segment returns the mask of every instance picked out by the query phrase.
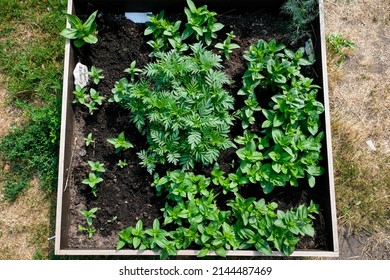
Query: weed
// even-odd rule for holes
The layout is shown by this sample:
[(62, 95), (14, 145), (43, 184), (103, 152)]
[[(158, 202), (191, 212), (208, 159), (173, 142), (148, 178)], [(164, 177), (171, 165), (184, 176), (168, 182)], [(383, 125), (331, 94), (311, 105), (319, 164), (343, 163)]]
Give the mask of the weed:
[(330, 54), (336, 57), (336, 64), (339, 66), (344, 62), (347, 57), (349, 53), (355, 46), (353, 42), (344, 38), (340, 33), (335, 32), (326, 36), (327, 46)]
[(132, 82), (136, 81), (135, 80), (135, 76), (138, 76), (142, 71), (141, 69), (137, 68), (136, 67), (136, 61), (132, 61), (134, 62), (131, 62), (130, 67), (125, 69), (124, 72), (128, 73), (129, 75), (130, 73), (131, 81)]

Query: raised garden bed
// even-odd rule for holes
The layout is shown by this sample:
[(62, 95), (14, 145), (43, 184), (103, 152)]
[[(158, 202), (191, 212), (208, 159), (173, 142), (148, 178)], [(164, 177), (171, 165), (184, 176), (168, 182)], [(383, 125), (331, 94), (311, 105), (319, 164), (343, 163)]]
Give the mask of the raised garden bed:
[[(116, 251), (120, 232), (129, 226), (136, 226), (137, 221), (142, 220), (144, 229), (152, 227), (155, 220), (159, 220), (163, 230), (172, 231), (175, 227), (173, 222), (163, 226), (164, 218), (161, 210), (167, 203), (173, 205), (166, 197), (166, 191), (158, 196), (154, 182), (162, 189), (167, 188), (165, 179), (157, 183), (146, 167), (141, 165), (138, 153), (149, 148), (147, 139), (130, 119), (130, 111), (119, 102), (107, 102), (113, 95), (112, 90), (122, 77), (132, 80), (131, 75), (123, 72), (135, 60), (137, 68), (142, 68), (156, 59), (150, 56), (152, 49), (147, 43), (152, 37), (144, 36), (145, 24), (137, 24), (125, 18), (124, 12), (145, 11), (157, 13), (162, 9), (166, 9), (166, 15), (174, 21), (179, 20), (186, 21), (182, 5), (177, 1), (168, 1), (166, 6), (159, 0), (157, 6), (154, 1), (118, 1), (108, 6), (102, 1), (69, 1), (68, 13), (78, 14), (83, 21), (95, 10), (99, 11), (96, 21), (98, 28), (98, 43), (77, 48), (67, 39), (64, 72), (63, 103), (56, 234), (56, 255), (155, 255), (161, 253), (154, 250), (134, 250), (126, 247)], [(311, 200), (319, 205), (319, 214), (314, 214), (313, 226), (316, 235), (301, 237), (292, 256), (310, 256), (333, 257), (338, 255), (338, 247), (334, 193), (330, 130), (322, 1), (319, 1), (319, 15), (313, 23), (313, 43), (316, 61), (313, 65), (300, 67), (304, 76), (313, 79), (313, 84), (319, 85), (317, 100), (323, 104), (324, 112), (319, 115), (321, 126), (319, 131), (323, 131), (325, 136), (321, 142), (321, 165), (324, 171), (322, 175), (316, 176), (314, 188), (309, 175), (297, 181), (298, 187), (290, 186), (291, 179), (284, 187), (273, 187), (263, 181), (262, 186), (257, 182), (247, 182), (238, 186), (240, 196), (247, 198), (253, 197), (258, 201), (264, 199), (266, 203), (276, 202), (279, 210), (286, 212), (303, 204), (310, 205)], [(274, 40), (295, 52), (308, 40), (305, 36), (293, 42), (286, 30), (287, 19), (280, 16), (279, 9), (282, 1), (264, 1), (260, 4), (244, 1), (251, 9), (234, 9), (235, 1), (224, 2), (224, 9), (218, 8), (218, 1), (206, 1), (211, 10), (218, 12), (217, 20), (225, 26), (213, 43), (223, 43), (227, 33), (233, 31), (236, 37), (231, 40), (241, 47), (232, 51), (228, 60), (223, 57), (222, 65), (226, 76), (235, 83), (224, 85), (224, 89), (235, 99), (234, 110), (242, 109), (251, 95), (237, 94), (246, 87), (243, 78), (248, 62), (244, 57), (246, 51), (261, 39), (267, 42)], [(246, 115), (234, 120), (227, 136), (238, 148), (221, 149), (216, 161), (225, 175), (244, 169), (243, 157), (236, 151), (246, 145), (233, 141), (244, 134), (244, 127), (248, 126), (247, 130), (262, 137), (263, 129), (267, 130), (266, 114), (255, 110), (253, 123)], [(88, 109), (80, 104), (73, 104), (75, 90), (73, 72), (77, 62), (103, 69), (104, 78), (96, 86), (92, 83), (87, 87), (96, 89), (106, 99), (91, 115)], [(84, 181), (92, 170), (88, 161), (98, 161), (104, 164), (105, 171), (97, 175), (104, 180), (98, 184), (95, 194)], [(226, 201), (232, 200), (237, 193), (224, 190), (221, 183), (210, 183), (218, 194), (216, 201), (217, 208), (227, 212)], [(79, 211), (98, 208), (92, 225), (96, 231), (89, 236), (78, 227), (86, 225), (85, 218)], [(187, 174), (192, 173), (216, 180), (212, 172), (214, 164), (203, 165), (198, 162), (188, 168)], [(121, 132), (133, 147), (116, 152), (114, 146), (107, 139), (117, 137)], [(259, 256), (264, 254), (253, 248), (248, 249), (226, 250), (227, 256)], [(157, 164), (153, 171), (163, 178), (167, 172), (182, 168), (171, 163)], [(258, 99), (260, 107), (265, 109), (275, 93), (270, 85)], [(177, 255), (198, 255), (200, 248), (194, 243), (189, 248), (177, 250)], [(88, 147), (85, 140), (90, 132), (94, 141)], [(273, 249), (271, 256), (280, 256), (284, 254)], [(122, 169), (117, 163), (121, 160), (127, 163)], [(265, 159), (265, 163), (271, 166), (270, 159)], [(313, 136), (318, 136), (317, 131), (312, 131)], [(217, 254), (211, 249), (209, 255)], [(285, 49), (276, 52), (283, 54)], [(195, 146), (198, 140), (192, 139)], [(216, 53), (217, 49), (209, 48)], [(246, 178), (251, 177), (243, 172)], [(246, 121), (250, 123), (242, 125)]]

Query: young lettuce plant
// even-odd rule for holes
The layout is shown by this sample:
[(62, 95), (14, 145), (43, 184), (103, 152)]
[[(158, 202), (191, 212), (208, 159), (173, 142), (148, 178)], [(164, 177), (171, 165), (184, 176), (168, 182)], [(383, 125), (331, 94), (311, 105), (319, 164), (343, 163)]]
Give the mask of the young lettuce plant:
[(107, 140), (110, 144), (114, 145), (115, 151), (115, 153), (119, 153), (122, 150), (126, 150), (126, 149), (134, 147), (130, 142), (125, 139), (125, 137), (124, 132), (121, 132), (118, 136), (117, 138), (111, 137), (113, 138), (108, 138)]
[(71, 14), (66, 15), (68, 21), (71, 27), (70, 28), (66, 28), (59, 34), (66, 38), (74, 40), (74, 45), (78, 48), (82, 47), (86, 43), (93, 44), (97, 43), (98, 39), (96, 36), (97, 32), (97, 26), (95, 22), (96, 17), (98, 11), (94, 11), (84, 23), (76, 16)]

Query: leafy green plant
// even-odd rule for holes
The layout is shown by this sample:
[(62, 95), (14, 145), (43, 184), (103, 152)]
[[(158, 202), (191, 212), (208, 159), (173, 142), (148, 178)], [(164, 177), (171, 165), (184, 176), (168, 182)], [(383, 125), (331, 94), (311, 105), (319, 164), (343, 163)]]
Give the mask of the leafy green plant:
[(128, 165), (127, 160), (126, 162), (126, 158), (125, 160), (118, 160), (120, 161), (116, 164), (121, 168), (122, 168), (122, 169)]
[(99, 84), (100, 80), (104, 78), (105, 77), (101, 74), (103, 71), (104, 70), (94, 67), (96, 66), (92, 66), (90, 72), (89, 70), (88, 74), (92, 79), (95, 85)]
[(160, 228), (160, 223), (156, 218), (153, 223), (153, 227), (149, 229), (144, 230), (142, 221), (140, 220), (137, 222), (135, 227), (128, 227), (123, 230), (119, 233), (119, 240), (117, 244), (117, 250), (121, 249), (127, 245), (132, 248), (141, 250), (150, 249), (154, 250), (161, 249), (161, 253), (160, 255), (162, 259), (166, 259), (170, 255), (176, 255), (176, 249), (172, 241), (168, 241), (168, 232)]
[(79, 103), (84, 105), (88, 101), (86, 101), (88, 96), (86, 92), (87, 90), (87, 88), (85, 87), (81, 87), (80, 85), (76, 85), (75, 90), (74, 89), (73, 93), (75, 96), (75, 100), (74, 98), (73, 103)]
[(90, 133), (86, 136), (88, 137), (84, 137), (85, 144), (87, 147), (91, 145), (93, 142), (94, 144), (94, 142), (93, 138), (92, 133)]
[(217, 43), (215, 46), (215, 48), (219, 49), (223, 52), (224, 56), (228, 59), (230, 59), (230, 53), (235, 49), (237, 49), (241, 47), (237, 44), (231, 42), (232, 39), (236, 37), (233, 32), (229, 32), (231, 33), (227, 33), (227, 38), (222, 42), (224, 43)]
[(119, 153), (122, 150), (126, 150), (126, 149), (134, 147), (130, 142), (125, 139), (125, 137), (124, 132), (121, 132), (118, 136), (117, 138), (108, 138), (107, 140), (110, 144), (114, 145), (115, 151), (115, 153)]
[(151, 54), (151, 57), (161, 51), (166, 51), (170, 45), (175, 48), (177, 48), (177, 46), (181, 41), (181, 36), (179, 32), (181, 21), (177, 21), (174, 23), (169, 22), (168, 20), (164, 18), (164, 11), (162, 11), (157, 15), (148, 15), (149, 19), (146, 23), (147, 27), (144, 32), (144, 35), (153, 35), (153, 40), (148, 41), (147, 44), (151, 46), (154, 50)]
[(100, 209), (98, 208), (93, 208), (89, 210), (80, 210), (79, 212), (86, 218), (87, 226), (79, 225), (78, 224), (78, 229), (81, 231), (86, 231), (88, 235), (88, 238), (92, 238), (92, 237), (96, 231), (96, 230), (93, 226), (93, 218), (97, 218), (96, 217), (95, 213)]
[(83, 46), (86, 43), (93, 44), (97, 43), (98, 40), (96, 36), (97, 32), (97, 26), (95, 20), (98, 11), (94, 11), (84, 23), (75, 15), (69, 14), (66, 15), (68, 21), (71, 27), (65, 29), (61, 31), (60, 35), (66, 38), (70, 39), (74, 39), (74, 45), (79, 48)]
[(185, 24), (186, 28), (183, 33), (182, 38), (184, 40), (194, 35), (198, 41), (203, 41), (207, 45), (211, 45), (212, 39), (217, 38), (216, 32), (220, 31), (224, 26), (223, 24), (217, 22), (215, 17), (217, 14), (208, 10), (206, 5), (197, 8), (191, 0), (187, 0), (188, 9), (187, 6), (184, 11), (187, 17), (187, 23)]
[[(262, 113), (266, 119), (262, 124), (262, 137), (245, 132), (244, 137), (237, 138), (235, 142), (245, 146), (236, 151), (240, 161), (240, 167), (239, 172), (246, 175), (251, 182), (259, 182), (265, 193), (271, 192), (275, 186), (284, 186), (288, 183), (293, 186), (298, 186), (298, 179), (306, 178), (312, 188), (315, 184), (315, 177), (323, 174), (323, 168), (318, 165), (321, 159), (321, 141), (324, 135), (319, 130), (320, 125), (319, 116), (324, 110), (323, 105), (315, 99), (319, 87), (312, 84), (313, 80), (305, 77), (301, 74), (301, 67), (312, 63), (304, 58), (304, 51), (302, 47), (294, 53), (273, 40), (268, 43), (260, 39), (256, 44), (251, 46), (244, 56), (248, 63), (248, 68), (244, 75), (243, 82), (244, 86), (239, 93), (246, 96), (245, 106), (241, 111), (242, 123), (244, 130), (255, 123), (253, 114), (258, 109), (258, 96), (255, 92), (256, 88), (282, 93), (273, 95), (268, 108), (263, 108)], [(257, 154), (258, 160), (252, 161), (253, 153)], [(258, 143), (254, 143), (255, 138)]]
[(134, 82), (135, 80), (135, 76), (138, 76), (142, 71), (141, 69), (137, 68), (136, 67), (136, 61), (132, 61), (134, 62), (131, 62), (130, 67), (125, 69), (124, 72), (128, 73), (129, 75), (130, 73), (131, 78), (131, 82)]
[[(155, 176), (154, 185), (159, 195), (166, 195), (168, 201), (162, 210), (165, 224), (172, 230), (168, 232), (160, 228), (158, 220), (154, 222), (153, 229), (143, 229), (142, 222), (138, 221), (136, 227), (128, 227), (119, 234), (118, 250), (126, 246), (131, 248), (148, 249), (160, 249), (162, 259), (176, 254), (176, 250), (189, 248), (193, 243), (201, 247), (197, 257), (203, 257), (213, 250), (222, 257), (226, 256), (226, 250), (233, 250), (254, 248), (263, 254), (271, 254), (273, 248), (287, 255), (292, 253), (301, 236), (314, 236), (313, 220), (318, 212), (318, 206), (311, 202), (309, 206), (301, 205), (284, 212), (280, 210), (275, 202), (266, 204), (265, 199), (243, 198), (238, 192), (234, 192), (234, 198), (226, 200), (226, 210), (222, 210), (218, 207), (217, 200), (218, 195), (214, 191), (214, 181), (202, 175), (196, 175), (191, 172), (184, 172), (180, 170), (176, 170), (167, 173), (164, 177)], [(222, 174), (214, 175), (215, 182), (219, 184)]]
[(318, 7), (318, 0), (287, 0), (281, 7), (281, 12), (289, 17), (291, 21), (289, 25), (289, 29), (291, 30), (292, 38), (294, 41), (300, 38), (304, 35), (310, 33), (310, 26), (313, 21), (318, 15), (319, 8)]
[(348, 54), (355, 46), (353, 42), (344, 38), (340, 33), (335, 32), (335, 33), (330, 34), (326, 34), (327, 46), (330, 51), (330, 53), (336, 57), (336, 64), (339, 66), (344, 62)]
[(98, 105), (102, 105), (105, 98), (101, 96), (99, 92), (92, 88), (90, 89), (89, 93), (86, 93), (87, 89), (88, 88), (84, 87), (83, 88), (78, 85), (76, 85), (75, 91), (73, 91), (75, 98), (72, 103), (79, 103), (87, 107), (89, 111), (90, 114), (93, 115), (94, 111), (98, 110), (97, 104)]
[(88, 163), (90, 166), (92, 171), (95, 171), (97, 175), (99, 175), (104, 172), (105, 172), (104, 164), (99, 162), (100, 161), (88, 161)]
[(97, 194), (97, 185), (102, 182), (103, 182), (103, 179), (93, 172), (90, 172), (87, 178), (82, 181), (82, 183), (90, 186), (92, 190), (92, 193), (96, 198)]
[(229, 110), (233, 109), (233, 99), (223, 87), (230, 82), (224, 72), (220, 71), (221, 65), (221, 57), (209, 51), (205, 50), (201, 44), (196, 44), (191, 46), (192, 55), (185, 55), (175, 50), (160, 54), (155, 63), (149, 63), (143, 70), (142, 76), (146, 78), (136, 83), (128, 84), (122, 79), (115, 90), (114, 100), (118, 100), (123, 106), (131, 111), (131, 118), (140, 132), (146, 133), (148, 142), (150, 146), (147, 150), (139, 153), (143, 165), (151, 172), (157, 163), (163, 164), (167, 162), (175, 164), (181, 164), (185, 169), (193, 168), (195, 162), (201, 162), (207, 164), (214, 162), (218, 157), (220, 149), (225, 149), (235, 146), (228, 138), (228, 134), (233, 117), (229, 114)]

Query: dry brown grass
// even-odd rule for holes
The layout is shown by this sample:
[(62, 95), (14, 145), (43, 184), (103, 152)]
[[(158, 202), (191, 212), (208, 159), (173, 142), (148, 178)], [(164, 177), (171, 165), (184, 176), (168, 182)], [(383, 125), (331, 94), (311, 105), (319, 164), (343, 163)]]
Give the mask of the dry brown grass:
[(15, 109), (14, 107), (8, 106), (4, 103), (7, 98), (7, 94), (5, 89), (3, 85), (3, 81), (4, 79), (0, 72), (0, 138), (1, 138), (6, 135), (13, 122), (17, 122), (19, 120), (18, 115), (20, 114), (19, 110)]
[[(390, 225), (390, 81), (390, 65), (389, 61), (390, 53), (390, 0), (353, 0), (347, 1), (325, 0), (325, 18), (327, 35), (335, 32), (341, 33), (343, 37), (353, 42), (356, 46), (345, 62), (339, 67), (333, 63), (332, 56), (328, 60), (333, 148), (335, 160), (335, 179), (339, 225), (347, 227), (349, 231), (366, 229), (377, 234), (384, 233), (389, 233)], [(375, 151), (370, 149), (366, 141), (371, 140), (375, 146)]]
[(27, 191), (18, 197), (16, 201), (10, 204), (4, 200), (2, 194), (0, 201), (0, 259), (17, 260), (31, 260), (38, 251), (46, 259), (49, 253), (49, 230), (50, 226), (49, 199), (47, 199), (44, 192), (39, 188), (37, 180), (33, 180)]

